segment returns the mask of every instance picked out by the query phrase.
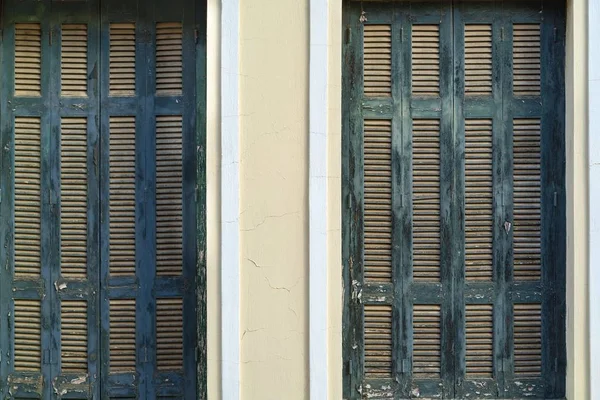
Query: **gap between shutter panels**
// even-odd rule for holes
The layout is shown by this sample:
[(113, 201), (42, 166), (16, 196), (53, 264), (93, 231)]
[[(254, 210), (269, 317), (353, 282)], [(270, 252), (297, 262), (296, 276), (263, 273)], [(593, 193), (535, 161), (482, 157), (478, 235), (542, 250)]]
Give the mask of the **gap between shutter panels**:
[(492, 94), (492, 29), (491, 25), (481, 24), (483, 25), (467, 24), (464, 27), (464, 46), (465, 78), (464, 87), (465, 91), (465, 95), (475, 95), (486, 96)]
[(33, 97), (37, 97), (41, 96), (41, 27), (39, 23), (17, 23), (15, 26), (15, 96)]
[(392, 282), (392, 187), (391, 148), (392, 144), (391, 133), (391, 120), (364, 120), (364, 127), (364, 245), (364, 279), (368, 281), (375, 281)]
[(41, 372), (41, 367), (41, 300), (19, 299), (14, 299), (14, 367), (15, 371), (24, 372)]
[(182, 24), (179, 22), (162, 22), (156, 24), (156, 94), (159, 96), (173, 96), (182, 94), (182, 73), (183, 69), (182, 64), (182, 42), (183, 36)]
[(86, 118), (61, 118), (61, 136), (60, 191), (61, 195), (60, 222), (61, 264), (61, 273), (63, 277), (73, 279), (85, 279), (87, 275), (87, 122)]
[(536, 377), (541, 376), (542, 362), (542, 326), (541, 304), (514, 304), (513, 308), (514, 332), (514, 371), (515, 375)]
[(109, 351), (109, 371), (112, 373), (117, 373), (136, 372), (136, 299), (110, 299), (109, 304), (109, 336), (110, 340)]
[(418, 281), (440, 281), (440, 137), (440, 120), (426, 120), (414, 119), (413, 123), (412, 136), (412, 165), (413, 175), (412, 179), (413, 199), (413, 280)]
[(182, 116), (157, 116), (156, 121), (156, 250), (156, 275), (161, 276), (178, 276), (182, 274), (183, 260), (183, 254), (182, 243), (183, 239), (182, 184)]
[(391, 305), (385, 305), (365, 304), (364, 309), (364, 371), (366, 378), (390, 378), (392, 375), (392, 316), (393, 311)]
[(364, 25), (363, 50), (364, 58), (364, 92), (366, 96), (381, 97), (391, 97), (391, 66), (392, 50), (391, 25)]
[(413, 307), (413, 358), (412, 362), (413, 368), (413, 375), (415, 379), (430, 378), (439, 378), (441, 375), (441, 306), (436, 304), (415, 304)]
[(493, 280), (493, 162), (492, 121), (486, 119), (480, 120), (466, 119), (465, 124), (465, 212), (464, 216), (465, 230), (465, 275), (467, 280), (488, 281)]
[(87, 96), (87, 25), (83, 24), (63, 24), (61, 34), (61, 96), (70, 97), (83, 97)]
[(87, 300), (62, 300), (61, 302), (61, 369), (62, 373), (87, 373), (88, 367), (87, 355), (88, 351), (88, 340)]
[(156, 365), (158, 371), (175, 371), (183, 369), (183, 300), (180, 298), (159, 298), (156, 301)]
[(135, 53), (136, 49), (135, 42), (135, 23), (111, 23), (109, 29), (110, 44), (109, 55), (109, 96), (135, 96)]
[(540, 96), (540, 24), (513, 24), (513, 94), (516, 96)]
[(41, 235), (40, 231), (41, 219), (40, 201), (41, 195), (41, 122), (39, 117), (17, 117), (15, 118), (14, 171), (15, 198), (14, 215), (15, 220), (14, 247), (14, 258), (15, 268), (14, 275), (16, 279), (34, 279), (39, 278), (41, 271)]
[(440, 44), (439, 25), (412, 25), (412, 32), (411, 60), (412, 76), (412, 96), (439, 97), (440, 93), (439, 89), (440, 81), (440, 54)]
[(489, 304), (468, 304), (465, 306), (466, 340), (466, 348), (465, 357), (466, 375), (469, 377), (474, 377), (493, 378), (493, 363), (494, 359), (493, 348), (493, 306)]
[(135, 276), (136, 260), (135, 235), (135, 215), (136, 210), (135, 197), (136, 168), (135, 135), (136, 128), (135, 117), (121, 117), (111, 116), (109, 120), (109, 173), (110, 177), (109, 202), (109, 272), (111, 276)]
[(514, 119), (513, 124), (513, 212), (514, 216), (513, 241), (513, 271), (515, 280), (541, 280), (541, 174), (540, 170), (541, 164), (541, 149), (540, 145), (541, 133), (540, 119)]

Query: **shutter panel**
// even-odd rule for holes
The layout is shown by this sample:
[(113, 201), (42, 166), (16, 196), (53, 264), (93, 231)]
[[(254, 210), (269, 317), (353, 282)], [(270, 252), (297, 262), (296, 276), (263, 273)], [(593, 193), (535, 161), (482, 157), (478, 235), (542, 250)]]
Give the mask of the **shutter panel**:
[(156, 24), (156, 96), (173, 96), (182, 94), (182, 39), (183, 35), (181, 22), (160, 22)]
[[(99, 260), (98, 256), (97, 221), (100, 217), (98, 206), (98, 160), (94, 160), (95, 149), (98, 144), (98, 127), (95, 121), (98, 114), (97, 78), (92, 71), (96, 67), (98, 35), (95, 29), (91, 29), (95, 6), (83, 3), (73, 8), (61, 3), (52, 8), (52, 24), (58, 40), (52, 40), (51, 49), (55, 67), (61, 70), (51, 75), (52, 96), (56, 96), (57, 107), (51, 110), (53, 123), (59, 134), (54, 145), (56, 149), (56, 170), (59, 178), (57, 191), (59, 195), (57, 226), (57, 262), (60, 267), (55, 270), (52, 278), (54, 290), (52, 305), (57, 321), (53, 337), (56, 354), (51, 356), (53, 365), (52, 386), (63, 397), (73, 397), (89, 399), (99, 396), (98, 373), (98, 333), (96, 328), (98, 317), (97, 301)], [(73, 14), (81, 16), (73, 21)], [(71, 106), (71, 102), (77, 102), (77, 107)]]
[(109, 23), (109, 41), (110, 45), (109, 52), (109, 96), (135, 96), (135, 41), (136, 29), (134, 23)]
[(554, 398), (564, 396), (564, 331), (556, 328), (564, 325), (564, 206), (563, 109), (562, 65), (564, 16), (553, 7), (537, 3), (440, 5), (441, 3), (348, 4), (345, 23), (349, 28), (343, 58), (348, 61), (343, 78), (344, 98), (349, 102), (344, 108), (344, 235), (345, 290), (344, 339), (348, 373), (344, 377), (344, 398)]
[(109, 310), (109, 335), (110, 340), (109, 357), (109, 369), (110, 373), (134, 373), (136, 369), (136, 304), (135, 299), (111, 299)]
[(15, 30), (15, 56), (14, 60), (15, 72), (15, 81), (14, 85), (15, 89), (15, 96), (37, 97), (41, 96), (41, 25), (38, 23), (17, 23), (14, 28)]

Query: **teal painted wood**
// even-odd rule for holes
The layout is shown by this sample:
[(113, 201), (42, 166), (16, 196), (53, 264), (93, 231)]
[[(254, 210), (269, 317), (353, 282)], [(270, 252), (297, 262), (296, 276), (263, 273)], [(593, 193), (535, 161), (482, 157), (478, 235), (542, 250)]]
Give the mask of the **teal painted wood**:
[[(448, 302), (450, 320), (442, 322), (442, 329), (447, 330), (445, 346), (451, 347), (452, 361), (446, 364), (445, 397), (486, 396), (511, 398), (531, 395), (541, 398), (564, 398), (564, 330), (551, 329), (564, 324), (564, 103), (564, 8), (543, 5), (542, 64), (548, 68), (541, 79), (551, 87), (553, 98), (544, 84), (542, 91), (543, 102), (535, 98), (512, 98), (512, 24), (540, 21), (541, 2), (518, 3), (457, 1), (452, 11), (454, 27), (451, 50), (454, 56), (450, 125), (441, 130), (454, 133), (442, 139), (442, 189), (450, 195), (442, 203), (442, 214), (447, 217), (447, 251), (442, 257), (451, 267), (445, 270), (451, 284), (405, 284), (412, 280), (412, 271), (402, 266), (412, 265), (411, 250), (411, 194), (398, 206), (394, 197), (394, 258), (401, 261), (394, 263), (394, 285), (362, 285), (362, 302), (392, 301), (395, 307), (393, 321), (399, 342), (394, 342), (394, 370), (401, 385), (390, 392), (363, 392), (363, 396), (377, 394), (381, 397), (408, 398), (415, 394), (410, 391), (417, 388), (420, 395), (436, 389), (427, 382), (413, 382), (400, 363), (405, 357), (410, 358), (412, 316), (410, 311), (414, 302)], [(543, 185), (542, 208), (544, 275), (542, 282), (515, 281), (512, 272), (513, 246), (512, 229), (506, 230), (503, 223), (513, 221), (512, 134), (513, 118), (541, 118), (542, 122)], [(464, 118), (490, 119), (492, 123), (493, 158), (493, 282), (473, 283), (465, 281), (464, 260)], [(400, 92), (400, 100), (363, 99), (359, 106), (350, 95), (362, 78), (362, 64), (360, 71), (344, 69), (343, 138), (343, 186), (344, 210), (350, 210), (350, 200), (361, 189), (348, 186), (362, 170), (351, 169), (350, 156), (360, 141), (347, 130), (354, 120), (381, 118), (402, 121), (400, 131), (393, 125), (393, 136), (403, 144), (392, 143), (393, 155), (401, 162), (393, 167), (400, 177), (394, 177), (393, 197), (411, 193), (411, 118), (444, 118), (444, 99), (411, 99), (410, 86), (402, 83), (392, 94)], [(394, 69), (393, 82), (410, 82), (410, 54), (405, 43), (410, 34), (410, 23), (435, 21), (441, 14), (431, 11), (435, 6), (423, 6), (416, 3), (370, 4), (348, 2), (344, 8), (345, 66), (355, 65), (356, 60), (361, 60), (361, 47), (355, 46), (355, 53), (349, 52), (351, 39), (362, 34), (351, 20), (365, 11), (369, 23), (385, 23), (395, 12), (394, 25), (400, 24), (400, 34), (394, 33), (394, 48), (400, 41), (403, 51), (392, 50), (401, 70)], [(513, 334), (513, 307), (514, 303), (543, 303), (543, 378), (527, 379), (514, 375)], [(464, 97), (463, 32), (458, 27), (465, 23), (489, 23), (492, 27), (493, 47), (492, 96), (484, 97)], [(465, 304), (492, 304), (493, 308), (493, 379), (467, 378), (465, 374)], [(351, 322), (361, 315), (348, 306), (352, 299), (350, 263), (345, 262), (345, 290), (344, 332), (363, 329)], [(352, 211), (343, 215), (343, 258), (363, 251), (357, 247), (363, 240), (356, 233), (352, 238)], [(344, 386), (347, 398), (361, 398), (360, 394), (352, 391), (352, 382), (361, 372), (353, 362), (345, 365)], [(353, 350), (348, 341), (353, 336), (347, 333), (344, 337), (345, 360), (350, 359)], [(362, 109), (363, 118), (358, 117), (353, 107)], [(382, 384), (368, 379), (367, 384)]]

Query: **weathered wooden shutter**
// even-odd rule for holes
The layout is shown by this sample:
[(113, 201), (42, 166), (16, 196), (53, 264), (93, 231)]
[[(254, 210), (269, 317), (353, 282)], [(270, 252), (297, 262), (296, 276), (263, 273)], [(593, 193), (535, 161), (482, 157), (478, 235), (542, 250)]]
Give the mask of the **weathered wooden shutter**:
[(103, 308), (106, 312), (102, 320), (103, 334), (104, 378), (103, 382), (110, 397), (195, 398), (195, 237), (194, 181), (195, 177), (195, 106), (194, 102), (195, 84), (194, 4), (189, 1), (175, 1), (168, 4), (127, 3), (108, 1), (103, 4), (103, 39), (102, 97), (106, 106), (102, 123), (105, 140), (102, 155), (106, 178), (101, 186), (110, 196), (102, 211), (106, 215), (101, 236), (108, 246), (103, 247)]
[[(564, 284), (556, 278), (564, 274), (564, 195), (562, 94), (564, 90), (561, 75), (564, 15), (552, 7), (541, 7), (541, 2), (524, 5), (459, 3), (452, 7), (441, 2), (413, 3), (408, 6), (397, 4), (364, 4), (349, 6), (346, 18), (344, 89), (347, 102), (344, 108), (344, 238), (346, 303), (344, 338), (346, 349), (345, 397), (351, 398), (376, 398), (559, 397), (564, 395), (564, 351), (557, 345), (564, 342), (564, 329), (551, 330), (552, 324), (564, 327)], [(562, 154), (553, 159), (551, 149)]]

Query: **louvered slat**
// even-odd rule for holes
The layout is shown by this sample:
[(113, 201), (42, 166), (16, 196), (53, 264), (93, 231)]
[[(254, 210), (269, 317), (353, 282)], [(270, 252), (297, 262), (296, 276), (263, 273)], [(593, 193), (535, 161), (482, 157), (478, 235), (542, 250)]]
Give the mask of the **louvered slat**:
[(439, 25), (412, 25), (412, 92), (413, 96), (439, 96), (440, 71), (439, 58), (439, 46), (440, 42), (439, 31)]
[(374, 305), (368, 304), (364, 306), (364, 369), (366, 378), (389, 378), (392, 374), (392, 307), (388, 305)]
[(136, 303), (135, 299), (111, 299), (109, 305), (109, 335), (110, 339), (109, 356), (110, 372), (115, 373), (134, 372), (136, 369)]
[(83, 118), (61, 118), (61, 190), (60, 228), (61, 232), (61, 273), (63, 277), (74, 279), (85, 279), (87, 275), (87, 120)]
[(39, 23), (16, 23), (15, 28), (15, 96), (37, 97), (41, 96), (41, 28)]
[(479, 280), (488, 281), (492, 280), (493, 268), (493, 170), (492, 120), (474, 120), (466, 119), (465, 124), (465, 256), (465, 272), (467, 280)]
[(513, 252), (514, 280), (539, 280), (541, 276), (541, 181), (540, 166), (541, 158), (540, 141), (540, 119), (515, 119), (513, 123), (513, 204), (514, 221), (513, 238)]
[(156, 94), (160, 96), (173, 96), (182, 94), (182, 24), (179, 22), (163, 22), (156, 25)]
[(31, 372), (39, 372), (41, 369), (41, 302), (38, 300), (22, 299), (14, 299), (14, 367), (16, 371)]
[(440, 305), (431, 304), (415, 305), (413, 307), (413, 377), (417, 379), (428, 378), (439, 378), (441, 371), (441, 309)]
[(111, 23), (109, 30), (110, 39), (109, 62), (109, 96), (135, 96), (135, 55), (136, 51), (135, 40), (135, 23)]
[(439, 120), (413, 120), (413, 146), (412, 163), (413, 175), (412, 179), (413, 197), (413, 280), (418, 281), (439, 281), (440, 277), (440, 150), (439, 133), (440, 129)]
[(540, 24), (513, 24), (513, 92), (515, 96), (540, 96)]
[(156, 121), (156, 240), (157, 252), (156, 271), (157, 275), (165, 275), (176, 276), (181, 275), (183, 262), (182, 241), (182, 116), (157, 116)]
[(392, 276), (392, 214), (391, 195), (392, 189), (391, 174), (391, 120), (365, 120), (364, 125), (364, 280), (391, 282)]
[(364, 25), (364, 92), (366, 96), (383, 97), (387, 97), (391, 96), (391, 61), (392, 57), (391, 32), (391, 25)]
[(87, 354), (88, 350), (87, 338), (88, 340), (87, 302), (84, 300), (61, 300), (61, 369), (63, 373), (86, 373), (88, 368)]
[(183, 367), (183, 301), (179, 298), (164, 298), (156, 300), (156, 345), (157, 369), (160, 371), (168, 371), (181, 370)]
[(491, 25), (479, 25), (467, 24), (465, 27), (464, 37), (465, 65), (465, 95), (491, 95), (492, 91), (492, 30)]
[(83, 24), (64, 24), (62, 27), (61, 50), (61, 96), (74, 97), (85, 97), (87, 93), (87, 25)]
[(135, 144), (135, 117), (116, 117), (112, 116), (110, 120), (110, 147), (109, 151), (110, 195), (110, 251), (109, 270), (111, 276), (134, 276), (136, 269), (135, 226), (136, 208), (135, 201), (136, 167)]
[(524, 376), (541, 376), (542, 353), (541, 326), (541, 304), (514, 304), (514, 371), (515, 375)]
[(41, 236), (40, 232), (41, 218), (40, 204), (41, 200), (41, 158), (40, 118), (34, 117), (15, 117), (14, 186), (15, 184), (14, 205), (14, 247), (15, 279), (32, 279), (39, 278), (41, 265)]
[(466, 368), (466, 375), (472, 377), (493, 378), (493, 306), (488, 304), (467, 304), (465, 316), (466, 320), (466, 358), (465, 362)]

